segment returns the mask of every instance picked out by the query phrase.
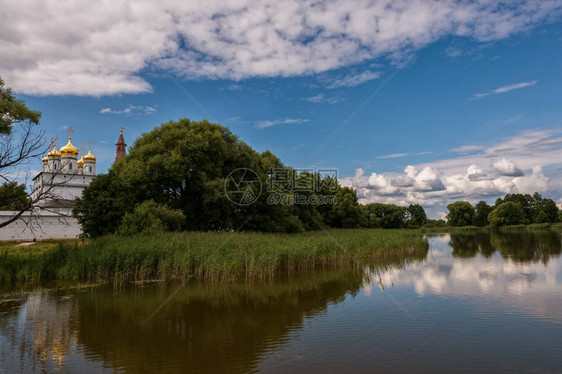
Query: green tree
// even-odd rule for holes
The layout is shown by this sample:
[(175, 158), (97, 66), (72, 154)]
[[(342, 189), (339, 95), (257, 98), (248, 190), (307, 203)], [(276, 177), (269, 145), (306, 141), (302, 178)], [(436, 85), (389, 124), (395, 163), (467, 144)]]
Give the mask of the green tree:
[(362, 220), (361, 215), (362, 212), (357, 198), (356, 191), (348, 187), (340, 187), (335, 195), (337, 202), (332, 207), (331, 213), (329, 216), (329, 223), (331, 227), (346, 228), (351, 228), (358, 227)]
[(368, 227), (375, 228), (401, 228), (405, 227), (405, 221), (407, 214), (407, 208), (398, 206), (391, 204), (372, 203), (365, 206), (367, 207)]
[(489, 205), (484, 201), (481, 201), (476, 204), (475, 209), (475, 213), (473, 221), (473, 225), (481, 227), (485, 226), (489, 224), (488, 220), (488, 216), (493, 209), (493, 207)]
[(562, 210), (559, 210), (558, 213), (558, 222), (562, 222)]
[(504, 202), (495, 207), (488, 217), (489, 224), (495, 227), (501, 226), (512, 225), (517, 225), (522, 223), (525, 219), (525, 215), (524, 211), (519, 204), (510, 201)]
[(542, 210), (540, 210), (538, 214), (536, 216), (534, 220), (534, 223), (548, 223), (550, 222), (549, 218), (546, 213)]
[(428, 221), (426, 225), (424, 226), (429, 227), (443, 227), (447, 226), (447, 222), (441, 219), (436, 220), (432, 219), (428, 219)]
[(16, 98), (11, 88), (5, 86), (1, 76), (0, 78), (0, 134), (10, 135), (12, 131), (13, 125), (17, 123), (27, 122), (35, 125), (39, 124), (39, 120), (41, 116), (40, 112), (29, 109), (23, 100)]
[(29, 196), (26, 191), (26, 188), (24, 184), (19, 184), (15, 182), (4, 182), (0, 187), (0, 210), (5, 211), (18, 211), (25, 208), (28, 204), (29, 200)]
[(500, 204), (506, 202), (512, 202), (519, 205), (523, 212), (523, 216), (520, 223), (523, 224), (529, 224), (533, 222), (534, 210), (534, 206), (537, 204), (533, 197), (529, 194), (508, 194), (502, 199), (498, 199), (496, 203), (495, 207), (499, 206), (498, 201)]
[(449, 211), (448, 216), (448, 222), (450, 226), (457, 227), (467, 226), (472, 224), (475, 213), (475, 209), (469, 202), (465, 201), (457, 201), (447, 206)]
[(427, 222), (427, 216), (424, 209), (421, 205), (417, 204), (410, 204), (407, 209), (407, 213), (409, 217), (408, 224), (409, 227), (419, 227), (424, 226)]
[(534, 223), (545, 223), (549, 222), (552, 223), (556, 222), (558, 218), (558, 209), (554, 200), (542, 197), (538, 192), (535, 192), (532, 197), (531, 221)]

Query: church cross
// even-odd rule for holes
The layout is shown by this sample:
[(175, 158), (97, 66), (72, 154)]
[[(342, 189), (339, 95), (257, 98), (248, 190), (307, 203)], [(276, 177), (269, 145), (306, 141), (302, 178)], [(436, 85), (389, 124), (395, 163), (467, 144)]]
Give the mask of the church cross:
[(91, 150), (91, 145), (94, 144), (90, 139), (87, 143), (88, 145), (89, 143), (89, 150)]
[(82, 152), (82, 155), (84, 155), (85, 147), (83, 146), (79, 148), (81, 149)]
[(70, 127), (65, 131), (68, 131), (69, 135), (69, 139), (72, 135), (72, 132), (74, 132), (74, 128), (73, 130), (72, 127)]
[(56, 135), (52, 140), (52, 144), (53, 142), (55, 147), (56, 147), (56, 143), (58, 139), (58, 138)]

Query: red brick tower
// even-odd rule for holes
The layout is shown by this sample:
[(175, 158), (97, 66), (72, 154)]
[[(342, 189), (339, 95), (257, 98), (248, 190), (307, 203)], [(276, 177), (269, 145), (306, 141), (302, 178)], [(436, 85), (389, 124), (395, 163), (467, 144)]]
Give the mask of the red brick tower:
[(116, 144), (116, 153), (115, 162), (126, 156), (126, 145), (124, 141), (123, 134), (123, 132), (124, 128), (121, 128), (120, 135), (117, 143)]

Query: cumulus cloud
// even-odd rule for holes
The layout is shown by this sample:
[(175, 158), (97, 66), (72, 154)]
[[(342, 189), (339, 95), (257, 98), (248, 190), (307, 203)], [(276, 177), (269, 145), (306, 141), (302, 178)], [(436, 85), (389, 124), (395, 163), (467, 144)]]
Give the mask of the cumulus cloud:
[(472, 164), (467, 170), (467, 178), (472, 181), (480, 180), (486, 178), (487, 174), (482, 171), (482, 169), (478, 168), (477, 165)]
[(499, 175), (516, 177), (524, 175), (523, 171), (517, 167), (517, 164), (513, 161), (506, 158), (502, 158), (494, 162), (493, 166)]
[(285, 124), (301, 124), (311, 121), (308, 119), (300, 119), (284, 118), (286, 119), (266, 120), (257, 122), (255, 127), (259, 129), (262, 129)]
[[(20, 93), (39, 95), (103, 95), (151, 91), (151, 85), (142, 77), (144, 72), (164, 69), (187, 79), (241, 79), (253, 77), (284, 77), (325, 72), (386, 57), (393, 61), (401, 61), (407, 55), (443, 37), (461, 36), (484, 42), (498, 40), (559, 16), (562, 6), (559, 1), (524, 0), (500, 1), (425, 0), (335, 1), (264, 0), (259, 2), (218, 0), (205, 2), (170, 0), (153, 1), (145, 0), (134, 1), (116, 0), (110, 2), (46, 1), (21, 0), (16, 2), (3, 2), (0, 20), (3, 30), (0, 40), (0, 70), (7, 84)], [(326, 82), (329, 87), (351, 87), (378, 77), (378, 72), (367, 69), (351, 75), (338, 76)]]
[(352, 177), (343, 178), (342, 184), (355, 188), (362, 203), (379, 202), (405, 205), (416, 203), (424, 205), (432, 217), (437, 217), (439, 212), (445, 210), (448, 203), (458, 200), (467, 200), (473, 203), (483, 200), (492, 202), (498, 197), (510, 193), (531, 193), (537, 191), (555, 199), (562, 195), (562, 146), (561, 129), (533, 130), (523, 132), (490, 145), (475, 154), (463, 155), (453, 158), (443, 159), (416, 165), (407, 165), (402, 173), (372, 173), (368, 176), (363, 168)]
[(490, 95), (504, 93), (514, 90), (531, 86), (533, 86), (538, 82), (535, 80), (531, 81), (518, 83), (498, 88), (495, 89), (490, 92), (484, 93), (477, 93), (472, 96), (477, 99), (482, 98)]

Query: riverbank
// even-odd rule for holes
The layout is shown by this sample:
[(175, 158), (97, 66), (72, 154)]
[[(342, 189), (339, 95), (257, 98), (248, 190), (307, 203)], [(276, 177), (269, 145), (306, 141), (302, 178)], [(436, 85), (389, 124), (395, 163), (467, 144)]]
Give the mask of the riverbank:
[(78, 241), (61, 241), (54, 245), (43, 246), (42, 242), (28, 247), (19, 247), (3, 244), (0, 248), (0, 283), (20, 281), (35, 282), (49, 280), (78, 280), (87, 281), (110, 280), (179, 279), (194, 278), (213, 281), (228, 281), (232, 279), (260, 279), (271, 278), (280, 273), (334, 266), (362, 266), (396, 263), (412, 258), (424, 258), (427, 252), (428, 244), (419, 230), (345, 229), (332, 229), (325, 232), (319, 231), (296, 234), (235, 233), (197, 232), (165, 233), (149, 236), (132, 237), (110, 236), (88, 242)]
[(546, 223), (544, 224), (516, 225), (510, 226), (491, 227), (489, 226), (481, 227), (475, 226), (453, 227), (448, 226), (438, 227), (423, 227), (420, 229), (422, 233), (442, 233), (461, 232), (484, 231), (513, 231), (536, 230), (546, 230), (550, 229), (557, 230), (562, 230), (562, 223), (556, 223), (552, 224)]

